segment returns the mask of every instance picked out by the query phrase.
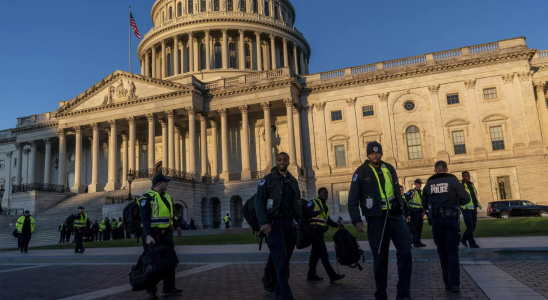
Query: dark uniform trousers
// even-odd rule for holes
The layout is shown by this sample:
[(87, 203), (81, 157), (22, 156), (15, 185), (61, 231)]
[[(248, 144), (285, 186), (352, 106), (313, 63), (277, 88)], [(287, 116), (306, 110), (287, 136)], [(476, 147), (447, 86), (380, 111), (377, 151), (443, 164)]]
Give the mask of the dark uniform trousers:
[(82, 243), (83, 237), (85, 233), (85, 228), (81, 227), (75, 227), (74, 232), (75, 230), (75, 239), (76, 243), (75, 247), (75, 251), (81, 251), (85, 250)]
[(297, 233), (292, 221), (278, 219), (273, 222), (271, 227), (271, 231), (266, 241), (270, 251), (270, 256), (272, 261), (276, 276), (276, 294), (284, 299), (293, 299), (293, 295), (288, 282), (290, 273), (289, 270), (290, 260), (296, 244)]
[(66, 233), (67, 232), (62, 230), (61, 233), (61, 235), (59, 243), (64, 243), (65, 241)]
[(443, 280), (446, 285), (456, 286), (460, 285), (460, 276), (459, 255), (458, 257), (460, 238), (460, 222), (459, 218), (448, 218), (434, 217), (432, 220), (432, 224), (433, 238), (437, 247), (441, 266), (443, 274)]
[(413, 244), (414, 244), (418, 245), (421, 241), (422, 236), (422, 232), (424, 221), (422, 211), (422, 209), (415, 209), (411, 208), (410, 211), (410, 220), (414, 227), (416, 231), (416, 233), (413, 237)]
[(311, 253), (309, 261), (309, 266), (308, 277), (314, 276), (318, 274), (316, 270), (318, 262), (321, 259), (323, 265), (327, 273), (330, 278), (334, 278), (337, 274), (331, 265), (329, 261), (329, 256), (326, 245), (324, 239), (324, 233), (323, 228), (316, 228), (313, 235), (312, 240), (312, 246)]
[[(156, 285), (163, 279), (163, 290), (167, 291), (175, 289), (175, 269), (173, 269), (169, 271), (164, 271), (161, 278), (157, 278), (154, 282), (151, 282), (149, 287), (146, 290), (148, 294), (152, 292), (156, 293), (157, 289)], [(171, 234), (171, 229), (166, 229), (167, 233), (163, 234), (152, 234), (156, 245), (166, 246), (174, 250), (174, 243), (173, 238)], [(143, 246), (146, 250), (147, 245), (146, 242), (146, 238), (142, 239)], [(151, 230), (154, 232), (154, 229)]]
[(462, 240), (467, 241), (468, 241), (470, 245), (476, 245), (476, 242), (474, 238), (473, 233), (476, 227), (477, 223), (477, 210), (475, 209), (462, 209), (463, 216), (466, 227), (466, 229), (463, 235), (462, 236)]
[(28, 250), (28, 246), (32, 235), (29, 231), (29, 233), (20, 233), (18, 237), (19, 241), (19, 245), (21, 249), (21, 251), (26, 251)]
[(65, 237), (65, 242), (70, 243), (71, 241), (70, 242), (71, 234), (72, 234), (71, 230), (67, 230)]
[(375, 299), (388, 299), (386, 291), (387, 287), (389, 253), (390, 239), (392, 239), (393, 243), (397, 250), (396, 254), (399, 279), (397, 285), (397, 298), (410, 298), (410, 290), (412, 266), (411, 245), (411, 236), (410, 231), (403, 217), (399, 216), (389, 216), (386, 222), (386, 227), (383, 239), (380, 254), (378, 250), (385, 220), (385, 216), (379, 217), (366, 217), (367, 223), (367, 232), (370, 246), (374, 259), (374, 274), (376, 285)]

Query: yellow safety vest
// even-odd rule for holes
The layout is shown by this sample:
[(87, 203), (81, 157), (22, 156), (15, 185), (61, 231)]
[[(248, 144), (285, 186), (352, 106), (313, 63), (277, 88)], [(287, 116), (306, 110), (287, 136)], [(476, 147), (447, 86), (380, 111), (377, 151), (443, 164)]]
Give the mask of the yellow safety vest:
[(226, 217), (225, 215), (224, 220), (225, 223), (229, 221), (229, 217), (227, 215)]
[[(461, 206), (462, 209), (471, 209), (471, 210), (475, 209), (472, 198), (470, 195), (470, 202), (465, 205)], [(477, 192), (475, 187), (472, 183), (473, 191), (476, 196), (477, 201), (478, 203), (478, 207), (480, 204), (480, 202), (477, 196)], [(468, 187), (468, 185), (463, 182), (462, 183), (464, 186), (466, 191), (471, 195), (470, 190)]]
[[(22, 233), (22, 230), (25, 219), (25, 216), (20, 216), (22, 217), (19, 217), (16, 223), (16, 228), (18, 233)], [(35, 223), (35, 221), (33, 217), (31, 215), (30, 217), (31, 233), (34, 233)]]
[(101, 232), (105, 230), (106, 230), (106, 225), (104, 219), (99, 225), (99, 231)]
[(73, 227), (85, 227), (87, 223), (88, 218), (86, 214), (82, 213), (81, 215), (80, 213), (80, 219), (74, 219)]
[(381, 187), (379, 178), (377, 172), (374, 167), (370, 165), (370, 166), (374, 173), (378, 183), (381, 196), (382, 210), (387, 210), (385, 209), (390, 208), (390, 201), (394, 199), (394, 192), (392, 184), (392, 179), (389, 171), (384, 164), (381, 164), (381, 169), (383, 173), (385, 181), (385, 186), (386, 196), (384, 193), (382, 187)]
[(413, 190), (413, 198), (410, 200), (409, 205), (412, 208), (422, 208), (422, 201), (420, 196), (418, 192), (414, 189)]
[[(165, 228), (169, 228), (173, 223), (173, 204), (170, 196), (166, 192), (164, 195), (170, 205), (169, 209), (161, 198), (161, 197), (157, 192), (153, 190), (149, 190), (144, 194), (148, 194), (155, 199), (151, 202), (152, 210), (151, 227)], [(142, 197), (136, 201), (141, 205), (140, 201), (147, 198)]]
[[(312, 225), (327, 226), (327, 222), (329, 215), (329, 206), (326, 202), (325, 205), (327, 208), (324, 212), (319, 215), (315, 217), (311, 218), (311, 222), (310, 222)], [(314, 211), (320, 211), (321, 203), (323, 201), (318, 198), (316, 198), (312, 200), (314, 204)]]
[(118, 229), (119, 227), (119, 229), (123, 227), (123, 222), (118, 222), (117, 227)]

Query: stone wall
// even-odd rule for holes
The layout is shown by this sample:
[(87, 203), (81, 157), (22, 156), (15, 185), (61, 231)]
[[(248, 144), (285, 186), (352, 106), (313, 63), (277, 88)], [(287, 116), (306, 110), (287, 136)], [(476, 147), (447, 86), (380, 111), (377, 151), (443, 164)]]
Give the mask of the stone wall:
[(21, 208), (25, 210), (29, 210), (31, 214), (41, 213), (40, 212), (67, 197), (71, 195), (65, 193), (65, 194), (46, 192), (42, 192), (32, 191), (31, 192), (19, 193), (11, 195), (11, 208)]

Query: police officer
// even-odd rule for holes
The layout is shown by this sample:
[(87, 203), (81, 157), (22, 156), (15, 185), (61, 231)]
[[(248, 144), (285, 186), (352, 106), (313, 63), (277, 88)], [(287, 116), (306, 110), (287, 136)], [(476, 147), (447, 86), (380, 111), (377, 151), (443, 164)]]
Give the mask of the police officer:
[(329, 216), (329, 206), (326, 202), (328, 196), (328, 192), (327, 188), (323, 187), (318, 190), (318, 197), (308, 202), (303, 214), (306, 218), (310, 218), (310, 223), (314, 228), (311, 252), (309, 263), (309, 269), (307, 279), (309, 281), (321, 281), (324, 279), (318, 276), (316, 269), (319, 260), (321, 260), (326, 272), (329, 277), (331, 282), (337, 281), (345, 277), (345, 275), (340, 275), (335, 272), (329, 261), (329, 256), (324, 239), (324, 233), (328, 230), (328, 226), (334, 227), (338, 227), (338, 224), (333, 221)]
[(288, 282), (289, 276), (289, 264), (296, 242), (296, 226), (295, 219), (302, 217), (302, 210), (299, 202), (300, 196), (300, 192), (297, 181), (287, 169), (290, 162), (288, 153), (281, 152), (277, 156), (276, 167), (260, 181), (255, 200), (256, 213), (261, 231), (266, 237), (266, 242), (269, 248), (276, 276), (276, 283), (275, 287), (276, 299), (293, 299), (293, 295)]
[[(160, 174), (154, 177), (152, 181), (152, 189), (146, 192), (137, 202), (140, 207), (143, 235), (143, 247), (145, 248), (150, 244), (156, 244), (169, 247), (174, 250), (174, 244), (172, 234), (172, 229), (178, 226), (176, 221), (173, 216), (173, 203), (170, 196), (166, 192), (169, 179)], [(182, 293), (182, 290), (175, 288), (175, 269), (163, 272), (163, 295), (174, 295)], [(149, 300), (158, 299), (156, 286), (156, 282), (146, 289)]]
[(82, 242), (87, 228), (92, 224), (88, 219), (87, 214), (84, 213), (84, 207), (79, 205), (78, 209), (78, 213), (74, 215), (74, 219), (73, 224), (76, 244), (75, 249), (75, 253), (79, 253), (83, 254), (85, 250)]
[(424, 219), (424, 214), (425, 212), (422, 205), (422, 192), (421, 187), (422, 183), (421, 179), (416, 179), (414, 182), (414, 188), (408, 191), (405, 195), (408, 202), (408, 206), (410, 210), (409, 214), (411, 223), (415, 229), (415, 234), (413, 237), (412, 245), (414, 248), (423, 247), (427, 246), (421, 242), (422, 231), (423, 227)]
[(99, 241), (102, 241), (103, 239), (104, 232), (106, 229), (106, 223), (108, 219), (109, 218), (105, 218), (105, 220), (101, 220), (103, 221), (99, 224)]
[(482, 209), (481, 204), (477, 196), (477, 192), (475, 186), (470, 180), (470, 175), (468, 171), (464, 171), (462, 174), (462, 183), (467, 192), (470, 194), (470, 200), (467, 204), (462, 206), (461, 209), (463, 214), (463, 218), (466, 226), (466, 229), (461, 238), (461, 243), (466, 247), (468, 247), (467, 241), (470, 248), (481, 248), (477, 244), (473, 236), (473, 233), (476, 227), (477, 223), (477, 208)]
[(450, 290), (455, 293), (460, 292), (460, 271), (458, 251), (459, 251), (460, 229), (459, 206), (469, 202), (470, 196), (456, 177), (448, 172), (447, 162), (439, 161), (435, 165), (435, 174), (430, 177), (425, 186), (423, 196), (423, 204), (426, 208), (428, 212), (428, 219), (429, 223), (432, 227), (433, 237), (436, 244), (442, 270), (446, 290)]
[[(61, 234), (60, 240), (59, 243), (65, 243), (65, 239), (67, 230), (67, 226), (68, 227), (66, 222), (64, 222), (59, 226), (58, 230)], [(67, 241), (68, 243), (68, 240)]]
[(18, 241), (20, 248), (21, 253), (28, 253), (28, 245), (35, 227), (35, 220), (30, 214), (29, 210), (24, 211), (24, 215), (19, 217), (16, 223), (16, 227), (18, 234)]
[(397, 299), (410, 299), (410, 286), (412, 266), (411, 247), (411, 236), (403, 215), (404, 202), (400, 196), (397, 174), (393, 166), (381, 160), (383, 155), (382, 146), (376, 142), (372, 142), (367, 145), (367, 159), (354, 173), (351, 184), (348, 201), (349, 212), (352, 222), (358, 232), (364, 232), (364, 225), (360, 215), (360, 209), (367, 222), (367, 232), (370, 246), (374, 259), (374, 274), (376, 285), (375, 299), (387, 299), (386, 289), (387, 285), (389, 249), (391, 239), (397, 250), (397, 263), (399, 280), (397, 286)]
[(224, 218), (225, 228), (226, 229), (230, 228), (230, 224), (231, 220), (229, 216), (229, 214), (228, 212)]

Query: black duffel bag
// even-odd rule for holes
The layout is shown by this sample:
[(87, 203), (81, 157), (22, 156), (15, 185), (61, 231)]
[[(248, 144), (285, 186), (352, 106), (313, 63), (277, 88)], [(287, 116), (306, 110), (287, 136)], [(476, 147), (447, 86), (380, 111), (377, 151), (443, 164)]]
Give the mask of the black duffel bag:
[(168, 270), (175, 269), (179, 262), (176, 254), (174, 250), (167, 246), (149, 245), (140, 257), (136, 265), (132, 266), (132, 270), (129, 274), (130, 282), (133, 291), (140, 291), (144, 290), (148, 287), (156, 286), (157, 283), (162, 280), (162, 273)]
[(18, 234), (17, 229), (14, 229), (13, 233), (12, 231), (12, 236), (14, 236), (14, 238), (18, 238), (19, 236), (19, 232)]
[(298, 225), (297, 230), (297, 235), (296, 248), (299, 249), (303, 249), (310, 246), (312, 243), (313, 236), (314, 230), (314, 226), (310, 224), (311, 223), (307, 220), (301, 220)]

